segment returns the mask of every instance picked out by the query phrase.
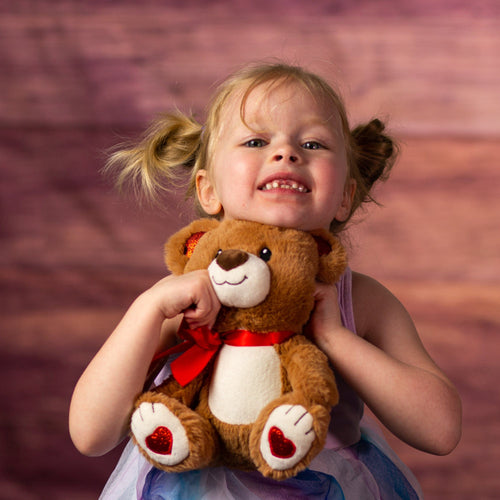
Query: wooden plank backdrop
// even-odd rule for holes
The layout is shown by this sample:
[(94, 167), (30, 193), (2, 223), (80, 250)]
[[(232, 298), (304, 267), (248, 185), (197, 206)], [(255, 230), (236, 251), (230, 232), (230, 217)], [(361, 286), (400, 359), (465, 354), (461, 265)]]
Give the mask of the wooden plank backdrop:
[(430, 353), (457, 384), (464, 402), (464, 435), (459, 447), (448, 457), (434, 457), (412, 449), (389, 436), (394, 448), (416, 473), (429, 500), (494, 499), (500, 490), (500, 387), (499, 380), (500, 268), (500, 167), (500, 5), (497, 1), (424, 0), (346, 1), (252, 0), (121, 1), (1, 0), (0, 5), (0, 305), (0, 366), (2, 382), (0, 389), (0, 499), (96, 499), (120, 452), (101, 458), (83, 458), (72, 448), (67, 431), (67, 412), (72, 389), (81, 372), (136, 295), (163, 276), (162, 243), (170, 233), (188, 221), (192, 211), (179, 192), (166, 200), (164, 212), (143, 209), (118, 195), (99, 174), (108, 148), (125, 137), (134, 136), (160, 111), (177, 107), (201, 116), (215, 84), (230, 71), (251, 60), (277, 58), (302, 64), (332, 80), (344, 93), (353, 124), (378, 115), (389, 119), (390, 128), (402, 141), (402, 157), (390, 181), (377, 191), (382, 207), (371, 207), (347, 233), (353, 267), (373, 275), (396, 293), (411, 312)]

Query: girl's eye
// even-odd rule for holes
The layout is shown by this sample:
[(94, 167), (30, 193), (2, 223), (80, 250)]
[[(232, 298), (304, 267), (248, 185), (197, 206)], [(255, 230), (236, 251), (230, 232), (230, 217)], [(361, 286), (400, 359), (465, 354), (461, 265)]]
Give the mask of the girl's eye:
[(252, 139), (243, 144), (247, 147), (252, 148), (258, 148), (262, 147), (266, 145), (266, 143), (264, 140), (260, 139)]
[(322, 144), (316, 141), (306, 141), (302, 146), (302, 148), (307, 149), (314, 150), (323, 148)]

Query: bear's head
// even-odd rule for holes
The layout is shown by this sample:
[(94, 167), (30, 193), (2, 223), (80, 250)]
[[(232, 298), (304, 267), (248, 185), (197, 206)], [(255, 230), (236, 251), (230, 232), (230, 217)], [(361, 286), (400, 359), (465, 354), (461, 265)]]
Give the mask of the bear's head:
[(181, 274), (200, 269), (207, 269), (216, 294), (222, 306), (213, 329), (221, 333), (235, 329), (246, 329), (254, 332), (289, 331), (299, 334), (308, 320), (314, 305), (313, 295), (316, 280), (330, 284), (337, 281), (345, 269), (347, 262), (345, 250), (334, 236), (326, 230), (307, 232), (248, 221), (234, 220), (219, 221), (212, 219), (198, 219), (171, 237), (165, 247), (165, 257), (168, 268), (175, 274)]

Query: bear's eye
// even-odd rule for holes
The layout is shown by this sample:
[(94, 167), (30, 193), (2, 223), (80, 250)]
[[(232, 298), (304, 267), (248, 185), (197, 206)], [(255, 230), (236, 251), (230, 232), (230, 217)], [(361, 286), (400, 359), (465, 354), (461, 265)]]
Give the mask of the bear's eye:
[(222, 249), (219, 249), (216, 254), (215, 258), (216, 258), (222, 253)]
[(266, 247), (265, 247), (260, 251), (259, 256), (263, 261), (267, 262), (271, 259), (272, 253), (270, 249)]

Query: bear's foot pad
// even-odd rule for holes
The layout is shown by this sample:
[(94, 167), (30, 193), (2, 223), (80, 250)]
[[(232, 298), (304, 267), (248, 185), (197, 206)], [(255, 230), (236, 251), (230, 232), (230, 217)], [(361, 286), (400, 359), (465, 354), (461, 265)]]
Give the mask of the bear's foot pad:
[(182, 462), (189, 454), (189, 442), (184, 428), (179, 418), (175, 415), (164, 405), (160, 403), (154, 403), (142, 402), (132, 415), (131, 424), (131, 431), (136, 441), (146, 455), (161, 464), (167, 466), (174, 466)]
[(286, 470), (291, 468), (298, 464), (309, 452), (316, 436), (313, 427), (313, 417), (302, 405), (281, 405), (274, 409), (269, 416), (261, 436), (260, 446), (262, 455), (264, 459), (272, 469), (279, 470)]

